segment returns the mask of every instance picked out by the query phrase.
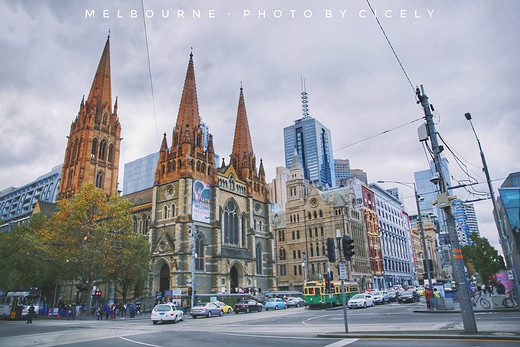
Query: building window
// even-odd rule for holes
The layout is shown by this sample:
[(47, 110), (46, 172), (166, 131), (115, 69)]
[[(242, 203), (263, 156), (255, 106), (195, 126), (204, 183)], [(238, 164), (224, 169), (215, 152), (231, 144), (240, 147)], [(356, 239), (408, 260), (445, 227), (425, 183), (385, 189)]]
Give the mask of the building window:
[(92, 144), (91, 157), (94, 158), (96, 157), (97, 152), (98, 142), (97, 138), (94, 138)]
[(292, 240), (295, 240), (295, 232), (293, 229), (292, 234)]
[(99, 159), (101, 160), (105, 160), (106, 145), (106, 141), (104, 140), (102, 140), (99, 147)]
[(296, 239), (300, 239), (300, 235), (299, 230), (296, 230)]
[(296, 259), (296, 250), (293, 250), (293, 259)]
[[(242, 214), (241, 221), (241, 225), (242, 241), (242, 245), (244, 248), (247, 244), (246, 229), (246, 218), (245, 214)], [(281, 239), (280, 241), (282, 241)], [(283, 234), (283, 231), (282, 232)]]
[(238, 219), (237, 210), (234, 202), (230, 200), (227, 204), (224, 213), (224, 242), (229, 244), (233, 244), (237, 245), (239, 240), (238, 239)]
[(256, 273), (258, 274), (262, 274), (263, 270), (263, 268), (262, 247), (260, 243), (258, 243), (256, 247)]
[(112, 144), (110, 144), (108, 154), (108, 161), (111, 162), (113, 161), (113, 149), (114, 145)]
[(96, 178), (96, 182), (95, 186), (98, 188), (102, 189), (103, 183), (103, 172), (101, 171), (100, 170), (97, 174)]
[(172, 204), (171, 207), (171, 216), (172, 218), (175, 217), (176, 213), (176, 208), (175, 204)]
[(163, 211), (163, 219), (168, 219), (168, 207), (166, 206), (164, 206)]
[(107, 121), (107, 113), (105, 112), (103, 116), (102, 124), (105, 125), (106, 125)]
[(204, 248), (204, 243), (203, 236), (199, 232), (195, 243), (195, 251), (197, 255), (197, 257), (195, 261), (195, 269), (198, 270), (203, 271), (204, 269), (204, 260), (205, 255)]

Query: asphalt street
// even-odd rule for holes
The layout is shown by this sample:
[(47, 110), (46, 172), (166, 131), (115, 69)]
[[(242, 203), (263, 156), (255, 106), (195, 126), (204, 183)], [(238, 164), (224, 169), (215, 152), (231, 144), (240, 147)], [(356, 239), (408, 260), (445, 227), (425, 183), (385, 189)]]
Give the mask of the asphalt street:
[[(406, 304), (392, 303), (365, 309), (348, 310), (348, 320), (349, 332), (359, 334), (378, 332), (397, 333), (418, 333), (415, 337), (398, 340), (394, 337), (390, 340), (384, 337), (355, 337), (341, 336), (333, 338), (317, 337), (323, 334), (331, 334), (344, 332), (343, 310), (311, 310), (303, 308), (292, 308), (284, 310), (254, 313), (229, 314), (219, 317), (193, 319), (187, 316), (185, 321), (174, 324), (164, 324), (152, 325), (148, 313), (138, 318), (111, 321), (87, 319), (71, 321), (54, 319), (36, 319), (32, 325), (27, 325), (22, 321), (0, 321), (0, 346), (119, 346), (254, 346), (380, 346), (383, 340), (385, 346), (415, 346), (419, 344), (427, 346), (475, 346), (477, 340), (479, 346), (514, 345), (520, 341), (501, 341), (502, 336), (520, 336), (520, 312), (488, 312), (475, 314), (479, 331), (485, 332), (485, 337), (469, 340), (456, 340), (462, 326), (460, 313), (419, 313), (413, 311), (424, 307), (424, 303)], [(440, 341), (430, 340), (422, 331), (428, 331), (432, 334), (453, 334), (453, 339), (449, 336)]]

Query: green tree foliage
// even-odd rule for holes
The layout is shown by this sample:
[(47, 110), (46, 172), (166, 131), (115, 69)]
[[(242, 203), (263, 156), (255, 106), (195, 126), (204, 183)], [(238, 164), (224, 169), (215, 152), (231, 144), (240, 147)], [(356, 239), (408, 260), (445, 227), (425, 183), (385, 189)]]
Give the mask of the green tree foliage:
[(496, 249), (491, 246), (487, 238), (480, 237), (475, 233), (471, 233), (470, 240), (474, 243), (470, 246), (468, 245), (462, 246), (463, 257), (468, 269), (474, 269), (481, 277), (482, 281), (486, 282), (490, 276), (494, 276), (495, 273), (504, 268), (503, 258), (498, 253)]
[(55, 282), (72, 280), (81, 287), (90, 307), (92, 286), (105, 283), (114, 284), (126, 299), (129, 290), (135, 287), (136, 283), (146, 276), (150, 252), (149, 244), (146, 239), (133, 233), (133, 222), (131, 214), (132, 203), (114, 193), (108, 200), (104, 193), (90, 184), (85, 184), (71, 199), (58, 201), (58, 211), (47, 220), (41, 213), (32, 217), (30, 222), (0, 235), (0, 286), (7, 287), (50, 286), (54, 289)]

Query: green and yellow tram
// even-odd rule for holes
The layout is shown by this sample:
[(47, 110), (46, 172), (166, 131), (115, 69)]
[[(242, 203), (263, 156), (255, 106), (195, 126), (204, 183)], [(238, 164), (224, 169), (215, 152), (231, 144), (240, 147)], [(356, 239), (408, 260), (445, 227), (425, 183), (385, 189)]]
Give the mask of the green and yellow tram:
[[(325, 282), (313, 281), (305, 283), (304, 290), (304, 296), (307, 307), (323, 307), (332, 306), (342, 305), (341, 282), (331, 282), (331, 290), (329, 294)], [(355, 282), (345, 282), (345, 298), (346, 302), (354, 295), (359, 293), (359, 285)]]

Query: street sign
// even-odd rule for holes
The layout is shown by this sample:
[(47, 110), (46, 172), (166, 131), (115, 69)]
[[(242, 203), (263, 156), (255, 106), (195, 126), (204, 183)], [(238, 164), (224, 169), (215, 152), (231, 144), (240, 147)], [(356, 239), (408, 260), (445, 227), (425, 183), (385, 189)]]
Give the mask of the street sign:
[(341, 280), (346, 280), (347, 278), (347, 274), (346, 263), (344, 261), (340, 261), (342, 262), (339, 262), (339, 275)]
[(508, 279), (510, 280), (514, 280), (514, 278), (513, 271), (511, 270), (507, 270)]

